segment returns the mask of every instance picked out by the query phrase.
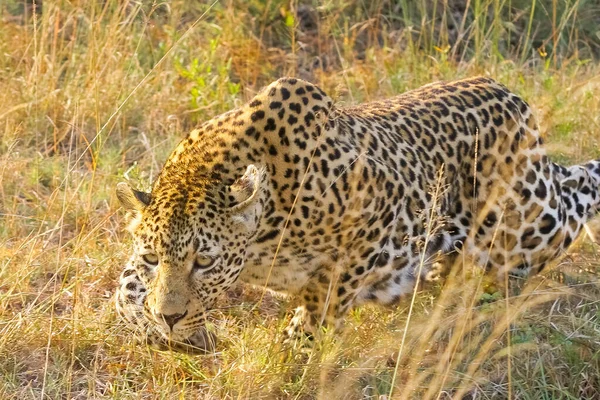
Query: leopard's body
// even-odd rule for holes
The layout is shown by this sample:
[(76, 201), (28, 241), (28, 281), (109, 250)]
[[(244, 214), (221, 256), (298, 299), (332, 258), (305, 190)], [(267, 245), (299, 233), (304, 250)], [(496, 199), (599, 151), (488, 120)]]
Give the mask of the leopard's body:
[(525, 275), (537, 272), (569, 246), (599, 204), (600, 167), (598, 162), (566, 168), (551, 163), (546, 156), (535, 118), (526, 102), (487, 77), (432, 84), (391, 99), (338, 109), (327, 95), (309, 82), (288, 78), (275, 81), (246, 105), (208, 121), (183, 140), (167, 161), (150, 194), (140, 193), (120, 185), (117, 195), (133, 215), (134, 254), (123, 273), (117, 295), (118, 310), (133, 324), (145, 328), (152, 342), (180, 342), (207, 348), (206, 337), (200, 334), (206, 314), (216, 298), (237, 280), (297, 296), (302, 302), (299, 314), (309, 332), (322, 323), (338, 327), (350, 307), (370, 302), (389, 305), (413, 290), (418, 274), (427, 274), (434, 256), (463, 254), (496, 275), (509, 272)]

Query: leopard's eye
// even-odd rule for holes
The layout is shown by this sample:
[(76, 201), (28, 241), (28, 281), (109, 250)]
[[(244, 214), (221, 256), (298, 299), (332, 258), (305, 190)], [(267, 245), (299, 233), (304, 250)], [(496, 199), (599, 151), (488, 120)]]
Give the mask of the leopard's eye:
[(214, 266), (217, 259), (212, 257), (198, 255), (195, 260), (193, 266), (194, 270), (205, 271), (209, 270), (210, 269)]
[(142, 256), (143, 261), (147, 264), (152, 266), (156, 266), (157, 265), (159, 260), (157, 255), (153, 253), (147, 253)]

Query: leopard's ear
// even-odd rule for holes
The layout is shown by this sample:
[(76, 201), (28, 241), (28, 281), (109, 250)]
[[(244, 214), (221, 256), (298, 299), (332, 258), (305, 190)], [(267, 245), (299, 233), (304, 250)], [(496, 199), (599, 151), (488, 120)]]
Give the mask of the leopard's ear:
[(234, 182), (229, 188), (229, 197), (230, 205), (228, 209), (229, 213), (236, 222), (240, 222), (246, 224), (250, 228), (254, 227), (262, 210), (262, 205), (259, 200), (261, 191), (261, 184), (263, 179), (264, 173), (253, 165), (249, 165), (246, 170), (243, 176)]
[(117, 197), (124, 209), (130, 212), (140, 212), (150, 203), (151, 197), (150, 193), (138, 191), (132, 188), (125, 182), (121, 182), (117, 184), (116, 191)]

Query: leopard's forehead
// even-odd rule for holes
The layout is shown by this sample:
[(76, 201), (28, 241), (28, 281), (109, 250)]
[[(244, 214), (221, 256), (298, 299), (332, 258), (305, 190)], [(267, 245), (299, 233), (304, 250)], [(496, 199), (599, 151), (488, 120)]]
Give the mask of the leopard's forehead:
[(204, 224), (199, 224), (196, 219), (189, 219), (185, 220), (181, 218), (179, 223), (172, 225), (160, 225), (154, 221), (149, 220), (142, 222), (134, 234), (136, 246), (136, 251), (141, 253), (148, 252), (153, 252), (172, 261), (183, 261), (191, 255), (200, 252), (207, 254), (214, 254), (219, 253), (220, 246), (218, 238), (223, 235), (223, 228), (214, 221)]
[(185, 188), (179, 187), (170, 187), (153, 191), (151, 202), (143, 212), (139, 223), (133, 232), (139, 246), (149, 248), (157, 251), (161, 249), (167, 252), (178, 253), (213, 245), (217, 242), (213, 239), (225, 229), (225, 220), (222, 216), (221, 207), (206, 187)]

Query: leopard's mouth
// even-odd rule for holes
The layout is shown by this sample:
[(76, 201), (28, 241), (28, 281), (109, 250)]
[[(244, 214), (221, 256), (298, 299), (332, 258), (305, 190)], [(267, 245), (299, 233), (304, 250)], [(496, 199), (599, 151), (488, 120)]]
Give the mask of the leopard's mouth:
[(217, 339), (215, 334), (209, 331), (205, 328), (202, 328), (186, 338), (181, 340), (176, 340), (172, 338), (167, 338), (162, 334), (159, 341), (150, 344), (161, 350), (170, 350), (190, 354), (209, 354), (215, 351)]

